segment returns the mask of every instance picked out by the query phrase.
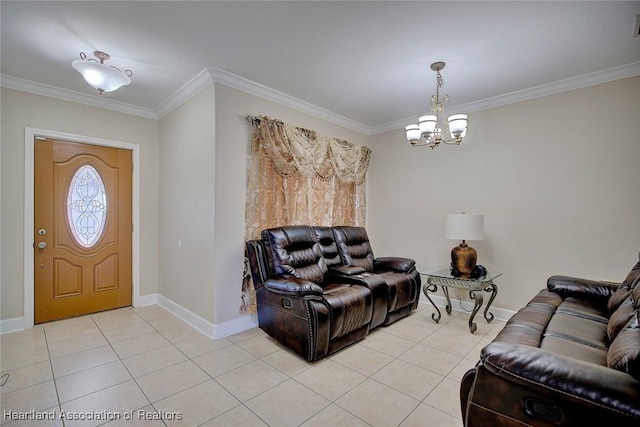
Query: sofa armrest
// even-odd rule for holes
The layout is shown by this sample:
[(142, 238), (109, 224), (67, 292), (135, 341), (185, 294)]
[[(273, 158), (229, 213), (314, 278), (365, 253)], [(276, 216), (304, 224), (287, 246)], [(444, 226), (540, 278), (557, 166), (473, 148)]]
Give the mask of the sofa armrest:
[(301, 297), (307, 295), (320, 295), (323, 293), (323, 289), (317, 284), (308, 280), (291, 277), (282, 277), (278, 278), (265, 280), (264, 286), (269, 290), (277, 294)]
[(547, 282), (547, 289), (564, 297), (570, 296), (601, 300), (606, 302), (615, 291), (619, 285), (619, 283), (599, 281), (573, 277), (556, 275), (550, 277)]
[(605, 407), (632, 417), (640, 417), (640, 382), (628, 374), (614, 369), (555, 354), (530, 346), (504, 342), (492, 342), (481, 351), (481, 360), (484, 368), (503, 379), (532, 390), (537, 388), (548, 394), (549, 391), (556, 393), (559, 400), (566, 396), (573, 396), (601, 407)]
[(345, 266), (333, 267), (328, 270), (330, 274), (338, 277), (347, 276), (352, 276), (364, 273), (367, 271), (363, 267), (351, 265), (347, 265)]
[(413, 259), (400, 257), (379, 257), (374, 260), (374, 271), (393, 271), (401, 273), (409, 273), (415, 269), (415, 262)]

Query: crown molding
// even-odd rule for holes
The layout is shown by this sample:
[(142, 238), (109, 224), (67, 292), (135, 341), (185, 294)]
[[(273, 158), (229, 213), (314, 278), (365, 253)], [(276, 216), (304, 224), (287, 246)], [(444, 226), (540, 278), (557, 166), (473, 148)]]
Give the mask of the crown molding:
[[(6, 75), (0, 75), (0, 86), (7, 88), (55, 98), (124, 113), (157, 120), (165, 116), (211, 84), (218, 83), (293, 109), (360, 133), (369, 136), (404, 128), (405, 124), (415, 122), (415, 117), (401, 119), (375, 126), (368, 126), (286, 94), (218, 68), (205, 68), (153, 110), (121, 102), (30, 81)], [(449, 106), (449, 108), (469, 113), (591, 86), (611, 81), (640, 75), (640, 61), (624, 65), (514, 92), (465, 104)]]
[(225, 85), (267, 100), (296, 110), (326, 121), (366, 135), (370, 135), (370, 127), (307, 102), (239, 76), (224, 70), (216, 68), (209, 69), (215, 82)]
[(214, 82), (214, 80), (210, 69), (205, 68), (171, 95), (157, 107), (155, 109), (155, 113), (158, 119), (160, 119), (174, 110)]
[(105, 98), (100, 98), (95, 96), (60, 88), (2, 74), (0, 77), (0, 86), (10, 89), (26, 92), (91, 106), (101, 108), (151, 119), (158, 119), (157, 115), (153, 110)]
[[(464, 104), (450, 106), (448, 109), (469, 113), (503, 106), (514, 103), (533, 99), (596, 85), (612, 81), (635, 76), (640, 75), (640, 61), (596, 72), (586, 74), (551, 83), (517, 91), (502, 95)], [(397, 120), (369, 128), (369, 135), (373, 135), (393, 130), (402, 129), (407, 125), (416, 121), (416, 116), (403, 119)]]

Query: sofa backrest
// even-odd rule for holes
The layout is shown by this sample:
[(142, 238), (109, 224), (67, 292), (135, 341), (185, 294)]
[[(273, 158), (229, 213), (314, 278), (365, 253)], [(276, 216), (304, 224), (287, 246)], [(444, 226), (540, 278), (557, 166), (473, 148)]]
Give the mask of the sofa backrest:
[(318, 238), (312, 227), (306, 226), (288, 226), (263, 230), (261, 234), (261, 238), (265, 249), (265, 253), (271, 276), (291, 276), (312, 281), (319, 285), (323, 283), (325, 273), (328, 271), (326, 261), (322, 254)]
[(365, 227), (347, 226), (339, 226), (333, 228), (334, 235), (340, 257), (343, 265), (353, 265), (361, 267), (369, 272), (373, 272), (374, 262), (374, 256)]
[(342, 262), (339, 254), (332, 227), (324, 226), (315, 226), (313, 228), (319, 242), (322, 254), (325, 259), (328, 268), (335, 267), (342, 265)]

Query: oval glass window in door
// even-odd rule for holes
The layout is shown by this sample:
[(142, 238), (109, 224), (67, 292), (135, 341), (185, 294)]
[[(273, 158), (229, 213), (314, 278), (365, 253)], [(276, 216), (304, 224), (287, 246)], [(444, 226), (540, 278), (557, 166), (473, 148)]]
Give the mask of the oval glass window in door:
[(96, 244), (104, 232), (108, 206), (104, 183), (98, 171), (91, 165), (85, 164), (78, 169), (72, 178), (67, 197), (67, 221), (76, 242), (83, 248), (89, 248)]

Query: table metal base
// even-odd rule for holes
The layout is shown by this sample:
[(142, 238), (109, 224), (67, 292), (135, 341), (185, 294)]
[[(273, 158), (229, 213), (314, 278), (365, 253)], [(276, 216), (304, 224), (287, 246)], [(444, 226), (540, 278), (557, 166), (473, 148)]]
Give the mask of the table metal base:
[(492, 280), (484, 282), (480, 282), (439, 277), (435, 276), (428, 276), (427, 280), (423, 287), (423, 292), (429, 301), (434, 307), (437, 313), (432, 313), (432, 318), (437, 324), (441, 318), (441, 313), (439, 309), (430, 297), (429, 292), (436, 293), (440, 285), (446, 298), (446, 305), (445, 307), (447, 314), (451, 314), (452, 307), (449, 295), (449, 287), (468, 290), (470, 299), (474, 300), (474, 307), (472, 311), (468, 322), (471, 333), (474, 333), (477, 329), (477, 325), (473, 321), (477, 313), (481, 309), (483, 302), (483, 292), (491, 293), (489, 300), (484, 310), (484, 318), (489, 324), (494, 318), (494, 314), (488, 311), (497, 294), (497, 287)]

